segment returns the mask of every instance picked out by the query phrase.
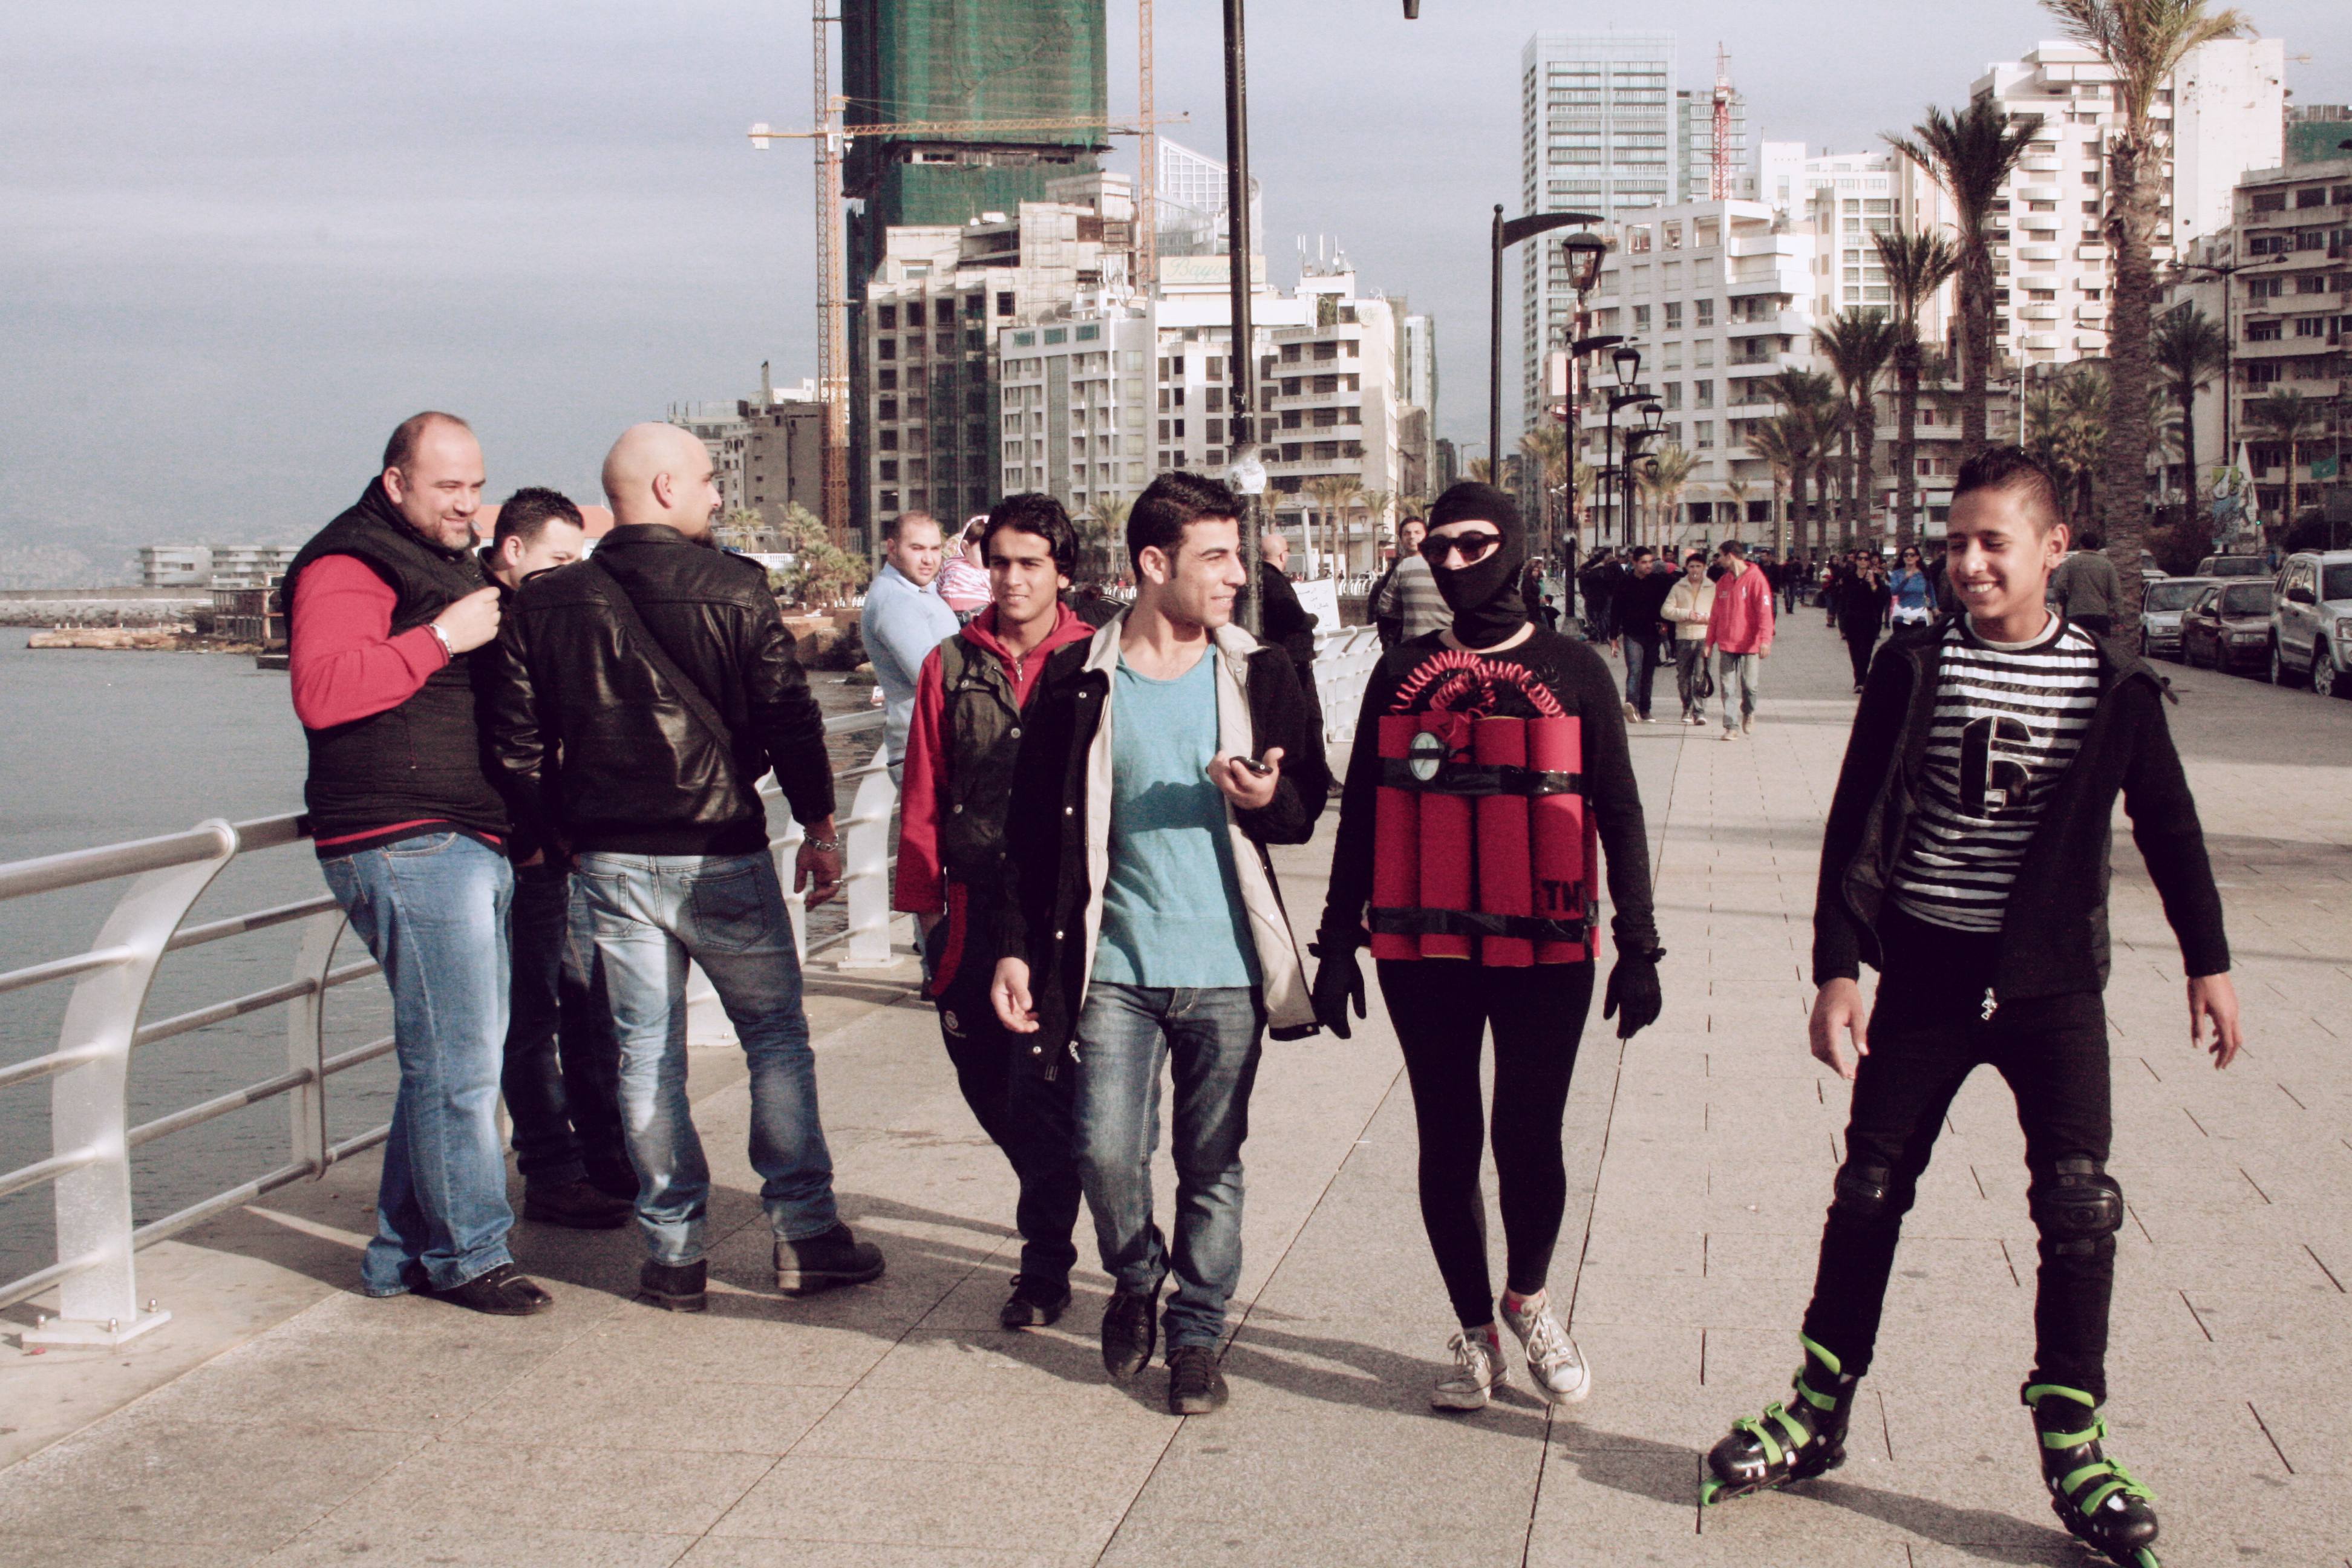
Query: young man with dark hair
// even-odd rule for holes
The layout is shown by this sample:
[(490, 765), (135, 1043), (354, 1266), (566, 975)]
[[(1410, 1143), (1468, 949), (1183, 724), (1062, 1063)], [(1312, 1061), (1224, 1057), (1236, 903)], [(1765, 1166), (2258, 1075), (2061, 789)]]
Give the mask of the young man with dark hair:
[(1076, 565), (1076, 535), (1061, 503), (1047, 494), (1009, 496), (991, 510), (979, 542), (988, 564), (992, 603), (927, 657), (920, 670), (908, 741), (894, 908), (917, 915), (943, 1036), (965, 1102), (1015, 1172), (1020, 1194), (1014, 1217), (1023, 1241), (1020, 1266), (999, 1321), (1008, 1330), (1054, 1323), (1066, 1309), (1081, 1191), (1073, 1141), (1071, 1075), (1016, 1071), (1017, 1040), (996, 1018), (988, 993), (1000, 951), (997, 898), (1004, 874), (1005, 826), (1025, 714), (1048, 659), (1056, 649), (1088, 639), (1095, 630), (1059, 600)]
[(1762, 661), (1769, 658), (1775, 633), (1773, 596), (1761, 570), (1748, 563), (1744, 544), (1736, 540), (1725, 542), (1717, 550), (1721, 570), (1705, 635), (1705, 646), (1716, 655), (1717, 679), (1724, 722), (1722, 738), (1727, 742), (1754, 731)]
[(1656, 553), (1650, 546), (1636, 546), (1633, 552), (1631, 574), (1617, 588), (1615, 610), (1625, 661), (1624, 707), (1627, 720), (1651, 723), (1654, 682), (1661, 657), (1661, 641), (1668, 630), (1662, 618), (1663, 605), (1676, 582), (1673, 573), (1660, 570)]
[[(1074, 1072), (1079, 1168), (1103, 1262), (1118, 1286), (1100, 1327), (1105, 1369), (1122, 1381), (1149, 1363), (1158, 1336), (1157, 1294), (1171, 1271), (1178, 1283), (1166, 1312), (1170, 1410), (1189, 1415), (1217, 1409), (1227, 1394), (1216, 1360), (1241, 1263), (1242, 1149), (1264, 1027), (1282, 1039), (1315, 1031), (1307, 984), (1265, 847), (1307, 840), (1329, 786), (1321, 738), (1287, 655), (1230, 624), (1236, 596), (1246, 584), (1239, 531), (1246, 503), (1221, 482), (1181, 471), (1160, 475), (1134, 503), (1127, 531), (1137, 602), (1091, 637), (1052, 654), (1024, 721), (1007, 819), (1002, 947), (991, 995), (999, 1021), (1022, 1041), (1021, 1069), (1053, 1078)], [(1155, 1224), (1150, 1180), (1163, 1064), (1173, 1073), (1171, 1149), (1178, 1177), (1172, 1250)]]
[[(1976, 1066), (1991, 1064), (2012, 1089), (2025, 1140), (2030, 1211), (2040, 1234), (2035, 1368), (2022, 1388), (2054, 1510), (2070, 1531), (2121, 1565), (2153, 1565), (2157, 1523), (2147, 1489), (2101, 1450), (2108, 1318), (2124, 1193), (2106, 1169), (2112, 1133), (2107, 1037), (2102, 998), (2108, 970), (2106, 900), (2112, 809), (2118, 794), (2183, 955), (2190, 1037), (2227, 1068), (2242, 1046), (2221, 911), (2193, 800), (2164, 720), (2161, 678), (2048, 612), (2043, 595), (2067, 539), (2048, 475), (2014, 447), (1992, 448), (1962, 466), (1950, 510), (1948, 563), (1965, 612), (1937, 631), (1904, 631), (1872, 665), (1827, 822), (1814, 917), (1812, 1055), (1854, 1084), (1842, 1164), (1824, 1230), (1794, 1399), (1739, 1423), (1711, 1452), (1704, 1501), (1816, 1476), (1839, 1464), (1859, 1380), (1869, 1369), (1900, 1226), (1953, 1097)], [(1882, 975), (1866, 1023), (1856, 976), (1864, 962)]]
[[(524, 1217), (533, 1222), (581, 1228), (615, 1228), (626, 1222), (636, 1187), (621, 1130), (617, 1097), (617, 1048), (604, 1010), (591, 994), (589, 966), (575, 949), (567, 967), (572, 879), (566, 858), (527, 845), (513, 867), (514, 887), (509, 920), (510, 952), (509, 1016), (501, 1076), (519, 1173), (524, 1181)], [(517, 490), (499, 508), (490, 543), (480, 553), (484, 572), (500, 589), (502, 613), (526, 580), (579, 559), (584, 551), (584, 521), (578, 507), (556, 489), (530, 487)]]

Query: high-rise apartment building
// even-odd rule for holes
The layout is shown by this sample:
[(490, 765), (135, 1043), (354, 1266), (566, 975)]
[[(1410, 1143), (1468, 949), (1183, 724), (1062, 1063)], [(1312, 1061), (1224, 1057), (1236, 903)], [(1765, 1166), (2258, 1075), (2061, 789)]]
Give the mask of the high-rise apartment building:
[(851, 525), (856, 542), (872, 545), (876, 433), (869, 425), (878, 367), (864, 356), (875, 331), (862, 320), (868, 283), (884, 266), (894, 229), (959, 229), (988, 214), (1012, 215), (1023, 203), (1046, 200), (1049, 182), (1095, 168), (1106, 146), (1099, 135), (1076, 127), (1022, 132), (980, 128), (1014, 120), (1098, 120), (1108, 116), (1107, 42), (1104, 0), (843, 0), (839, 8), (845, 124), (958, 123), (975, 130), (904, 138), (861, 138), (851, 142), (843, 171), (845, 194), (855, 201), (846, 233), (850, 401)]
[[(1537, 33), (1522, 50), (1523, 212), (1584, 211), (1616, 219), (1637, 208), (1664, 206), (1675, 199), (1681, 166), (1675, 36), (1640, 33)], [(1521, 246), (1523, 407), (1538, 409), (1546, 351), (1569, 331), (1576, 305), (1559, 232)]]
[[(1715, 150), (1713, 87), (1679, 89), (1676, 94), (1679, 152), (1675, 202), (1705, 200), (1711, 196)], [(1727, 101), (1728, 130), (1726, 139), (1730, 162), (1728, 195), (1736, 199), (1759, 200), (1759, 172), (1750, 148), (1746, 100), (1735, 88)]]
[(963, 226), (890, 229), (882, 262), (865, 287), (856, 345), (870, 369), (870, 389), (852, 415), (869, 437), (853, 489), (877, 525), (904, 510), (923, 510), (948, 522), (986, 510), (997, 495), (1001, 449), (994, 358), (1000, 333), (1008, 326), (1129, 296), (1127, 269), (1133, 245), (1133, 208), (1127, 175), (1096, 172), (1049, 184), (1049, 200), (1021, 203), (1013, 214), (989, 213)]
[[(2076, 45), (2044, 42), (2020, 60), (1996, 64), (1971, 87), (1972, 98), (1993, 98), (2009, 116), (2038, 115), (2041, 128), (2002, 194), (1995, 215), (1996, 348), (2022, 366), (2052, 365), (2106, 354), (2112, 267), (2104, 232), (2105, 151), (2118, 122), (2114, 71), (2098, 57)], [(2230, 193), (2246, 170), (2279, 164), (2284, 128), (2283, 45), (2274, 38), (2219, 39), (2190, 53), (2153, 109), (2171, 135), (2171, 170), (2154, 248), (2158, 261), (2170, 260), (2178, 249), (2228, 225)]]

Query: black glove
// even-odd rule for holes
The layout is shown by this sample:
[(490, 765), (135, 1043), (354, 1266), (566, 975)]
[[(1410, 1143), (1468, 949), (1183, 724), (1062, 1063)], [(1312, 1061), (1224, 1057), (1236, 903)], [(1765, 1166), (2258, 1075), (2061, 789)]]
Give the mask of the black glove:
[(1644, 952), (1623, 949), (1608, 979), (1604, 998), (1603, 1017), (1618, 1016), (1618, 1038), (1626, 1040), (1658, 1019), (1664, 1005), (1656, 964), (1666, 953), (1663, 948)]
[(1318, 1022), (1342, 1040), (1352, 1037), (1346, 1012), (1351, 1001), (1357, 1018), (1366, 1017), (1366, 988), (1357, 956), (1357, 943), (1343, 935), (1325, 934), (1309, 945), (1309, 950), (1319, 961), (1311, 989), (1312, 1008)]

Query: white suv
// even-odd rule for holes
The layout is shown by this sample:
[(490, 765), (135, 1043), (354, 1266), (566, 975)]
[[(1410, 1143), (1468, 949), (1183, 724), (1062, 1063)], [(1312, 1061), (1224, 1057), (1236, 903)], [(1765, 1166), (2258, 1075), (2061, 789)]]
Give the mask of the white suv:
[(2288, 558), (2278, 576), (2272, 617), (2271, 677), (2278, 685), (2306, 678), (2316, 693), (2352, 697), (2352, 550), (2300, 552)]

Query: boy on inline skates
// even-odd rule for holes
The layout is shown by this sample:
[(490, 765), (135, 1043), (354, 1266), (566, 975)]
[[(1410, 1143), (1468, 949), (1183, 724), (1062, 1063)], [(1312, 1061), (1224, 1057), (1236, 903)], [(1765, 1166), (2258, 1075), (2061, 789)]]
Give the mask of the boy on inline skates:
[[(2163, 716), (2164, 687), (2149, 667), (2044, 607), (2047, 580), (2068, 543), (2049, 476), (2014, 447), (1990, 449), (1962, 467), (1953, 496), (1947, 562), (1962, 613), (1889, 642), (1869, 671), (1827, 824), (1815, 910), (1811, 1053), (1854, 1084), (1845, 1148), (1824, 1230), (1793, 1399), (1741, 1420), (1711, 1452), (1701, 1500), (1710, 1503), (1816, 1476), (1838, 1465), (1859, 1380), (1868, 1370), (1900, 1227), (1950, 1102), (1970, 1070), (1990, 1063), (2011, 1085), (2026, 1140), (2030, 1208), (2039, 1232), (2035, 1369), (2022, 1386), (2054, 1511), (2071, 1532), (2125, 1568), (2154, 1568), (2158, 1524), (2147, 1489), (2103, 1451), (2105, 1347), (2123, 1190), (2105, 1170), (2112, 1124), (2104, 991), (2108, 971), (2106, 899), (2112, 807), (2119, 792), (2183, 957), (2191, 1037), (2225, 1068), (2242, 1045), (2221, 908), (2193, 801)], [(1881, 972), (1875, 1004), (1866, 1016), (1856, 979), (1863, 962)]]

